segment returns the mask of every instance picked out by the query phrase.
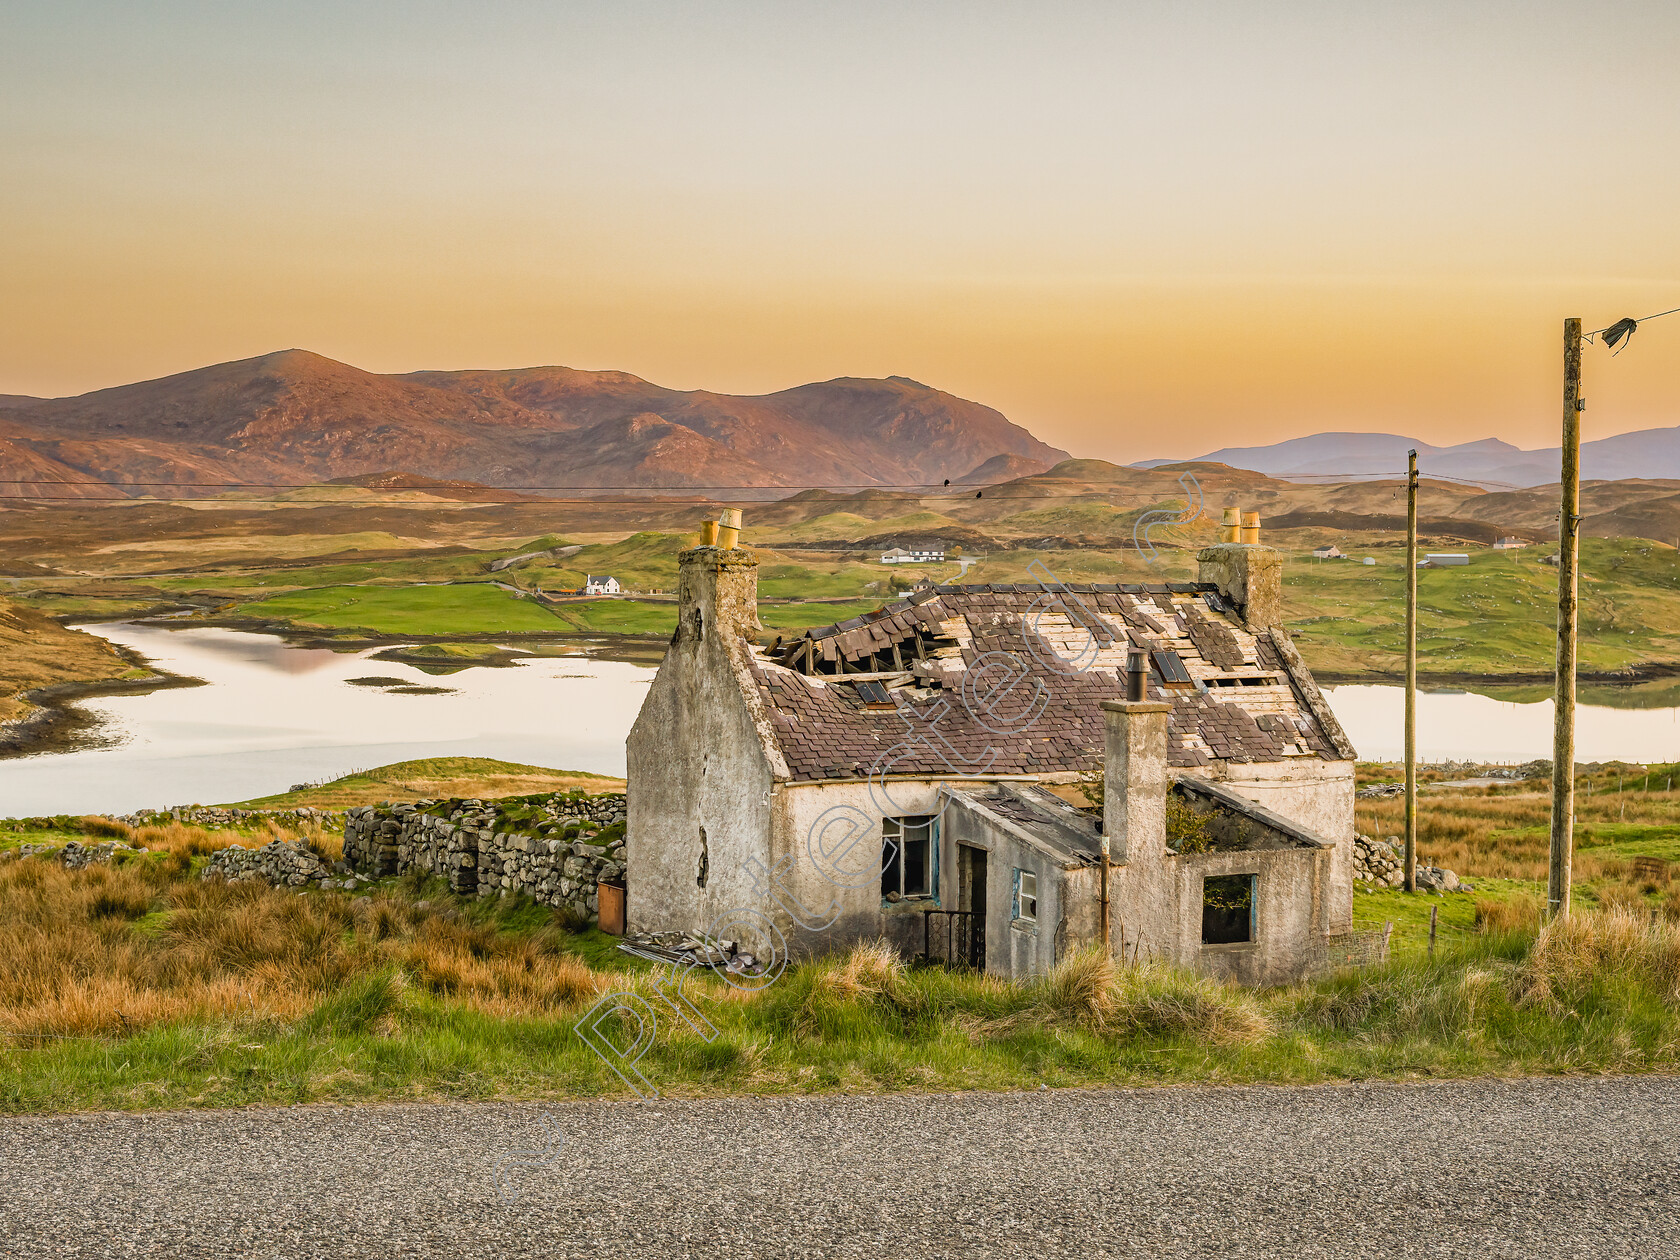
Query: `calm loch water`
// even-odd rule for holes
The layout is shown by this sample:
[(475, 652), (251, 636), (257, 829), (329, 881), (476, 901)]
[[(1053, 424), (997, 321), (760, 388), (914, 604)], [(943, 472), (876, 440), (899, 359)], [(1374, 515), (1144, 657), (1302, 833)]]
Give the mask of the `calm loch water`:
[[(291, 646), (273, 636), (210, 628), (170, 629), (154, 625), (116, 623), (84, 628), (145, 655), (167, 672), (203, 680), (209, 685), (89, 700), (82, 707), (99, 715), (116, 746), (0, 761), (0, 817), (81, 812), (128, 812), (138, 808), (242, 800), (396, 761), (441, 756), (479, 756), (614, 775), (625, 773), (624, 741), (655, 670), (649, 667), (583, 656), (543, 657), (505, 668), (475, 668), (435, 677), (406, 664), (368, 659), (372, 651), (349, 653)], [(388, 686), (355, 685), (348, 680), (371, 677), (395, 680), (415, 688), (448, 688), (443, 694), (407, 694)]]
[[(204, 680), (207, 685), (93, 700), (83, 706), (102, 717), (113, 746), (0, 761), (0, 817), (85, 812), (124, 813), (138, 808), (247, 799), (370, 767), (417, 758), (466, 755), (616, 775), (625, 773), (624, 741), (655, 671), (651, 666), (577, 656), (536, 658), (508, 668), (475, 668), (436, 678), (405, 664), (367, 659), (372, 655), (291, 646), (276, 637), (214, 628), (115, 623), (89, 629), (143, 654), (168, 672)], [(1550, 755), (1552, 708), (1537, 692), (1523, 692), (1517, 700), (1460, 691), (1419, 694), (1419, 747), (1422, 760), (1521, 761)], [(1621, 708), (1587, 702), (1578, 711), (1581, 760), (1680, 761), (1680, 707)], [(1324, 690), (1362, 757), (1394, 760), (1402, 754), (1403, 692), (1396, 686), (1342, 685)], [(351, 682), (371, 677), (393, 680), (409, 688), (447, 688), (440, 695)]]

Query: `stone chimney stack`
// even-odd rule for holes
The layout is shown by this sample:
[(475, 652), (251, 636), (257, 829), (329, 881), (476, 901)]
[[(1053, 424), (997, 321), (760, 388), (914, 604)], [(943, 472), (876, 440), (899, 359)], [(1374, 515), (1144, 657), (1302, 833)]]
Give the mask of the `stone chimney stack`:
[[(1259, 543), (1260, 527), (1258, 513), (1251, 512), (1242, 514), (1240, 527), (1235, 524), (1237, 512), (1227, 508), (1222, 536), (1229, 540), (1198, 552), (1198, 581), (1213, 584), (1240, 612), (1247, 626), (1253, 630), (1282, 624), (1281, 555), (1274, 549)], [(1231, 537), (1238, 533), (1241, 542)]]
[[(722, 641), (727, 644), (754, 637), (762, 627), (756, 612), (758, 558), (733, 543), (739, 538), (740, 510), (733, 510), (731, 525), (719, 530), (715, 521), (706, 521), (702, 530), (702, 545), (679, 553), (678, 599), (679, 619), (676, 642)], [(732, 545), (722, 546), (713, 540), (726, 541)]]
[(1171, 704), (1157, 701), (1104, 701), (1102, 705), (1105, 727), (1105, 779), (1103, 809), (1104, 831), (1109, 841), (1111, 860), (1119, 864), (1160, 857), (1166, 848), (1167, 730)]

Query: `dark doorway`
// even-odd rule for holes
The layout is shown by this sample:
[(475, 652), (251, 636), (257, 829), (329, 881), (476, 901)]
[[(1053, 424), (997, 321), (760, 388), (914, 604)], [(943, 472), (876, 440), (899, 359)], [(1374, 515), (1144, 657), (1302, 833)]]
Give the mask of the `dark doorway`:
[(1254, 875), (1229, 875), (1204, 878), (1204, 898), (1202, 922), (1202, 940), (1204, 944), (1226, 944), (1251, 942), (1254, 938), (1253, 925)]
[(980, 922), (984, 923), (986, 914), (987, 850), (959, 844), (957, 848), (959, 885), (957, 908), (975, 913)]

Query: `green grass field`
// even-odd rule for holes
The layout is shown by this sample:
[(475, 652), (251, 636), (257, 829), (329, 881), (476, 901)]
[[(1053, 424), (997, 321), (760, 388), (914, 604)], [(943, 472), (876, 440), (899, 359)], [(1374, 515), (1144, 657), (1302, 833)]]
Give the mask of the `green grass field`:
[(243, 616), (291, 621), (301, 625), (366, 630), (388, 635), (423, 634), (564, 633), (569, 626), (539, 604), (486, 583), (439, 586), (337, 586), (294, 591), (242, 605), (238, 611)]
[[(224, 573), (125, 580), (110, 601), (96, 597), (94, 583), (74, 594), (20, 589), (20, 597), (57, 616), (119, 614), (147, 608), (147, 588), (161, 601), (184, 591), (212, 592), (247, 615), (321, 627), (398, 634), (576, 633), (668, 636), (675, 616), (666, 603), (608, 600), (568, 603), (548, 611), (471, 580), (495, 557), (563, 546), (561, 537), (548, 536), (470, 554), (333, 561), (296, 569), (248, 567), (231, 555)], [(1556, 570), (1539, 562), (1551, 550), (1542, 544), (1510, 553), (1459, 544), (1471, 559), (1466, 567), (1420, 571), (1420, 671), (1423, 677), (1544, 675), (1552, 668)], [(1285, 617), (1309, 664), (1324, 675), (1395, 674), (1403, 668), (1404, 562), (1391, 534), (1340, 539), (1353, 560), (1317, 562), (1302, 547), (1308, 531), (1291, 531), (1272, 540), (1285, 550)], [(1582, 543), (1581, 666), (1586, 673), (1619, 671), (1636, 664), (1680, 661), (1680, 552), (1647, 540), (1588, 538)], [(774, 550), (774, 538), (902, 531), (933, 533), (949, 520), (927, 512), (879, 522), (840, 512), (785, 531), (766, 526), (758, 589), (765, 600), (845, 600), (843, 607), (764, 604), (760, 619), (779, 632), (856, 616), (900, 596), (893, 583), (955, 580), (956, 564), (889, 566), (846, 557), (821, 558)], [(1048, 572), (1068, 582), (1160, 582), (1194, 578), (1196, 547), (1207, 540), (1195, 529), (1157, 528), (1155, 559), (1130, 549), (999, 550), (977, 558), (964, 580), (975, 583), (1022, 583)], [(640, 532), (613, 543), (589, 544), (568, 556), (524, 562), (497, 575), (512, 586), (550, 591), (579, 586), (587, 573), (612, 573), (631, 591), (674, 591), (678, 553), (695, 542), (693, 534)], [(1123, 532), (1131, 515), (1079, 501), (1009, 517), (1012, 526), (1066, 534)], [(1674, 703), (1680, 684), (1651, 683), (1647, 706)], [(372, 534), (351, 539), (366, 544), (396, 540)], [(427, 588), (415, 583), (452, 581), (458, 585)]]
[[(1555, 645), (1556, 569), (1539, 562), (1549, 549), (1537, 546), (1504, 553), (1471, 546), (1469, 566), (1419, 571), (1419, 674), (1549, 672)], [(1286, 619), (1308, 663), (1322, 671), (1403, 670), (1405, 569), (1402, 549), (1371, 549), (1377, 565), (1368, 567), (1354, 560), (1319, 562), (1291, 554), (1285, 572)], [(1680, 552), (1635, 538), (1582, 540), (1580, 640), (1581, 669), (1588, 672), (1617, 670), (1641, 661), (1680, 661)]]

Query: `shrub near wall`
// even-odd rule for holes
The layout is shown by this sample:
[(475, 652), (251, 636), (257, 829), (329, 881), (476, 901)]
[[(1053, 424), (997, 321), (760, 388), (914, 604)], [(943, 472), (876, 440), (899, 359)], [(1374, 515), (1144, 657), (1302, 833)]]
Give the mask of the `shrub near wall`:
[(457, 894), (484, 896), (521, 891), (541, 903), (568, 910), (582, 920), (598, 914), (597, 882), (623, 879), (626, 806), (624, 794), (557, 793), (486, 801), (456, 799), (351, 808), (346, 814), (344, 859), (351, 867), (375, 878), (416, 870), (442, 877)]

